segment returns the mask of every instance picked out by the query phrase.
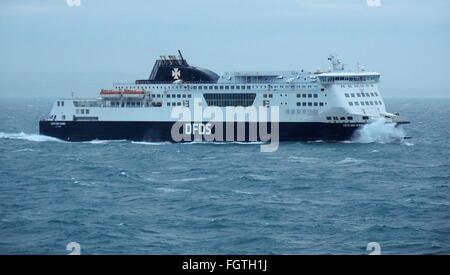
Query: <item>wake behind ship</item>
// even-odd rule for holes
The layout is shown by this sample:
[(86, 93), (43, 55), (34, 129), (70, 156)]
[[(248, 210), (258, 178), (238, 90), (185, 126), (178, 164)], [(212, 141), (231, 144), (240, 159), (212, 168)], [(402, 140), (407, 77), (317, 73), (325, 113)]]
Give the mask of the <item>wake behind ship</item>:
[[(354, 72), (345, 71), (343, 63), (335, 56), (329, 56), (330, 68), (326, 71), (239, 72), (230, 72), (220, 76), (209, 70), (189, 65), (180, 52), (178, 56), (162, 56), (155, 63), (149, 78), (131, 83), (116, 84), (110, 89), (102, 89), (99, 98), (87, 99), (60, 99), (55, 102), (48, 117), (39, 123), (40, 134), (68, 141), (111, 140), (157, 141), (168, 141), (173, 142), (197, 140), (220, 141), (268, 141), (262, 137), (264, 133), (277, 133), (279, 141), (303, 141), (320, 140), (337, 141), (350, 139), (358, 128), (381, 118), (387, 123), (401, 124), (409, 122), (396, 114), (388, 113), (377, 85), (381, 74), (374, 72), (367, 72), (361, 68)], [(208, 113), (207, 108), (211, 109), (215, 116), (174, 117), (174, 111), (196, 113), (200, 108), (202, 115)], [(226, 114), (232, 109), (248, 112), (241, 116), (220, 116), (216, 114)], [(267, 117), (257, 116), (251, 117), (250, 107), (263, 114), (265, 109), (269, 110)]]

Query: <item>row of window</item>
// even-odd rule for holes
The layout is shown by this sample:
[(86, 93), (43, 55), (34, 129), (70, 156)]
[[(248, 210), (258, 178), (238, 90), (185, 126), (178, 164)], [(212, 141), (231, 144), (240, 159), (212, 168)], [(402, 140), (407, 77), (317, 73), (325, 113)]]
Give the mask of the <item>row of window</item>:
[(135, 101), (122, 102), (118, 101), (113, 101), (109, 103), (111, 107), (123, 107), (121, 108), (130, 107), (161, 107), (163, 103), (159, 102), (154, 102), (156, 101), (151, 102), (145, 101), (147, 102)]
[(198, 85), (192, 86), (188, 85), (154, 86), (116, 86), (115, 88), (120, 90), (125, 89), (150, 90), (148, 89), (188, 89), (190, 88), (194, 90), (241, 90), (260, 89), (264, 89), (271, 88), (275, 89), (282, 88), (288, 89), (301, 88), (305, 89), (318, 88), (318, 85), (258, 85), (234, 85)]
[(167, 102), (167, 106), (180, 106), (189, 107), (189, 101), (187, 100), (182, 101), (184, 102)]
[(345, 97), (347, 98), (351, 97), (354, 98), (355, 96), (358, 97), (373, 97), (378, 96), (378, 93), (374, 92), (366, 93), (362, 92), (360, 93), (345, 93)]
[(353, 102), (348, 102), (350, 106), (361, 106), (359, 105), (364, 106), (383, 105), (382, 101), (362, 101), (358, 102), (357, 101)]
[(311, 116), (318, 116), (319, 112), (319, 110), (315, 109), (314, 110), (308, 109), (310, 110), (302, 109), (286, 109), (285, 112), (287, 115), (300, 114)]
[(329, 120), (353, 120), (353, 117), (352, 116), (344, 117), (333, 117), (327, 116), (326, 119)]
[(308, 106), (309, 107), (313, 106), (317, 107), (318, 106), (322, 107), (327, 104), (323, 102), (297, 102), (297, 106), (301, 106), (304, 107)]
[[(168, 94), (167, 93), (166, 98), (190, 98), (193, 96), (190, 94)], [(152, 94), (151, 97), (154, 98), (164, 98), (164, 95), (162, 94)]]
[(340, 85), (341, 88), (347, 88), (345, 87), (351, 88), (355, 87), (356, 88), (373, 87), (375, 86), (372, 84), (352, 84), (354, 85), (349, 84), (347, 85)]
[(64, 101), (57, 101), (57, 106), (60, 107), (60, 106), (63, 107), (64, 105)]
[(327, 82), (342, 81), (358, 81), (356, 82), (364, 81), (373, 81), (377, 79), (379, 77), (377, 76), (354, 76), (336, 77), (328, 77), (322, 76), (324, 77), (319, 76), (320, 80), (323, 81)]
[(318, 94), (297, 94), (297, 98), (318, 98)]
[(76, 109), (76, 114), (86, 114), (86, 115), (90, 114), (90, 110), (88, 109)]

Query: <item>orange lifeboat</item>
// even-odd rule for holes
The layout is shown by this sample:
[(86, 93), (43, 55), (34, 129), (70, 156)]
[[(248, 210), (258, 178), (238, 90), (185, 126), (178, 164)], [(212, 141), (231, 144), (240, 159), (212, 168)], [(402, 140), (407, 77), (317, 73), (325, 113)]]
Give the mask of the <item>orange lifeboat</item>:
[(100, 93), (101, 97), (104, 98), (114, 98), (116, 99), (121, 97), (121, 92), (119, 91), (112, 90), (108, 90), (102, 89)]
[(143, 98), (145, 94), (144, 91), (134, 90), (125, 90), (121, 92), (122, 96), (126, 98)]

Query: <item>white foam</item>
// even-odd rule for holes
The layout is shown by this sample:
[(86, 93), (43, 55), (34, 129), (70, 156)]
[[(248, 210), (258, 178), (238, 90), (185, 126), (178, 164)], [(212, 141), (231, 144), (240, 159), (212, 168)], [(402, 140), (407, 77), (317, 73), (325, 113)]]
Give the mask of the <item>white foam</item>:
[(42, 135), (34, 134), (27, 134), (23, 132), (17, 133), (6, 133), (0, 132), (0, 139), (9, 139), (24, 140), (36, 142), (63, 142), (62, 140), (55, 138)]
[(204, 177), (199, 177), (197, 178), (191, 178), (175, 179), (174, 179), (170, 181), (179, 182), (185, 182), (198, 181), (202, 181), (208, 179)]
[(241, 145), (259, 145), (264, 144), (264, 142), (258, 141), (251, 141), (247, 142), (241, 141), (193, 141), (191, 142), (180, 143), (182, 144), (186, 144), (190, 145), (195, 144), (205, 144), (222, 145), (238, 144)]
[(365, 125), (360, 129), (357, 130), (351, 142), (362, 143), (380, 143), (384, 144), (389, 143), (403, 143), (405, 136), (404, 130), (400, 127), (396, 127), (394, 123), (386, 123), (386, 121), (383, 117), (371, 123), (366, 125)]
[(20, 149), (13, 151), (16, 152), (33, 152), (38, 151), (33, 149), (27, 148), (23, 148), (25, 149)]
[(169, 142), (139, 142), (133, 141), (130, 143), (140, 145), (151, 145), (156, 146), (161, 145), (172, 144)]
[(82, 143), (97, 144), (106, 144), (111, 143), (124, 142), (127, 140), (94, 140), (85, 142)]
[(157, 190), (170, 193), (175, 192), (185, 192), (190, 190), (183, 189), (169, 188), (159, 187), (161, 188), (157, 188)]
[(343, 160), (336, 162), (336, 164), (341, 165), (355, 165), (360, 164), (364, 162), (364, 160), (357, 159), (353, 158), (351, 158), (347, 157), (349, 158), (344, 158)]

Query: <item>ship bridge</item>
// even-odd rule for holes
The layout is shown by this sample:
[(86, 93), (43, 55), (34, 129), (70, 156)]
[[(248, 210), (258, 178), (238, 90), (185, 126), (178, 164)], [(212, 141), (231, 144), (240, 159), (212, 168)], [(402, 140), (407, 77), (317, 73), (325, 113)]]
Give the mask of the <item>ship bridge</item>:
[(321, 83), (325, 84), (342, 83), (353, 83), (358, 82), (371, 83), (375, 83), (379, 82), (381, 74), (374, 72), (332, 72), (328, 73), (322, 73), (317, 75), (317, 77)]

